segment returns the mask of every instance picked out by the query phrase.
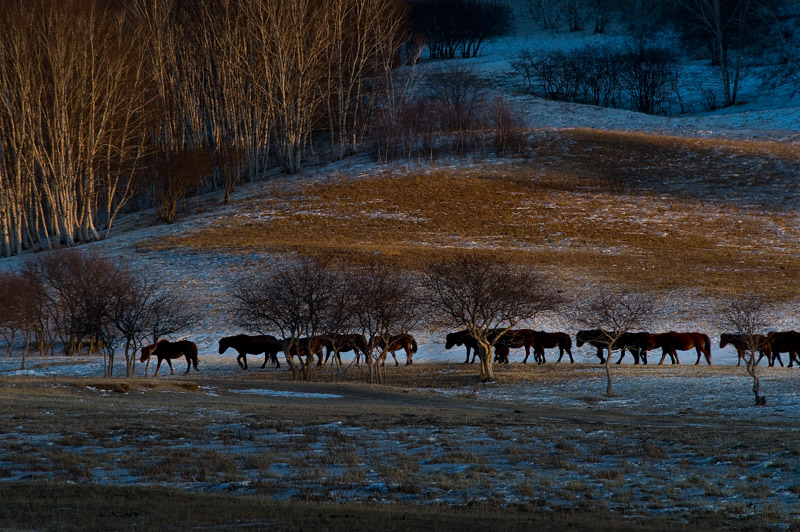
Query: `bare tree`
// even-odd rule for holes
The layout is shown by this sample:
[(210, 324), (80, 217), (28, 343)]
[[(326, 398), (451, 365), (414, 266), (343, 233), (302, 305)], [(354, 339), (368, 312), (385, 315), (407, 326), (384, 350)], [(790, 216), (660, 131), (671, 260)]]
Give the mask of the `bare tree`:
[[(478, 355), (481, 361), (481, 380), (493, 382), (494, 378), (491, 353), (493, 345), (509, 330), (524, 320), (533, 320), (544, 312), (556, 310), (562, 299), (547, 280), (528, 268), (514, 266), (493, 255), (480, 256), (476, 253), (468, 253), (457, 259), (434, 262), (425, 271), (422, 282), (432, 315), (440, 325), (466, 329), (476, 342)], [(501, 334), (491, 333), (498, 328)]]
[(324, 332), (331, 319), (331, 314), (339, 311), (336, 305), (339, 301), (337, 291), (341, 282), (340, 273), (325, 263), (313, 258), (302, 258), (291, 264), (275, 267), (270, 271), (239, 279), (233, 286), (233, 296), (235, 300), (233, 311), (237, 321), (243, 327), (261, 333), (278, 332), (284, 339), (284, 352), (294, 380), (311, 380), (312, 353), (306, 353), (306, 362), (299, 368), (294, 364), (293, 354), (303, 355), (299, 348), (301, 338), (313, 339)]
[(410, 274), (389, 266), (372, 265), (364, 269), (351, 271), (349, 284), (354, 296), (351, 310), (352, 320), (369, 340), (367, 358), (369, 383), (385, 383), (385, 370), (380, 362), (386, 358), (389, 338), (394, 335), (407, 333), (415, 327), (421, 318), (422, 298), (416, 279)]
[(5, 355), (9, 356), (13, 348), (17, 333), (21, 334), (24, 342), (21, 369), (25, 369), (26, 359), (31, 350), (34, 337), (41, 338), (40, 330), (44, 308), (44, 301), (41, 284), (20, 273), (0, 272), (0, 335), (7, 344)]
[(329, 0), (324, 15), (324, 20), (328, 28), (328, 45), (325, 49), (325, 70), (320, 82), (321, 100), (326, 112), (331, 139), (333, 160), (338, 160), (351, 152), (364, 136), (374, 110), (385, 63), (395, 61), (407, 37), (405, 22), (408, 7), (396, 0)]
[(592, 330), (594, 340), (605, 346), (609, 355), (605, 358), (604, 363), (607, 380), (606, 394), (609, 398), (613, 395), (611, 368), (611, 352), (615, 345), (622, 335), (636, 328), (646, 328), (647, 323), (651, 320), (655, 310), (654, 301), (649, 297), (641, 294), (628, 292), (603, 292), (580, 303), (577, 307), (576, 317), (579, 324)]
[(263, 21), (265, 26), (270, 64), (272, 108), (274, 112), (272, 123), (274, 130), (274, 152), (282, 168), (289, 173), (297, 172), (306, 154), (314, 124), (315, 112), (320, 106), (319, 80), (323, 77), (322, 71), (328, 39), (328, 26), (323, 23), (324, 4), (307, 0), (296, 0), (291, 2), (263, 2)]
[(766, 20), (760, 16), (760, 11), (771, 4), (775, 4), (774, 0), (675, 0), (678, 8), (679, 21), (688, 36), (696, 38), (704, 42), (710, 52), (712, 64), (718, 65), (722, 84), (725, 106), (733, 105), (737, 102), (746, 51), (749, 45), (759, 40), (758, 26)]
[(763, 297), (751, 295), (733, 301), (723, 308), (719, 320), (720, 327), (736, 336), (746, 354), (746, 370), (753, 382), (753, 390), (756, 406), (766, 406), (766, 397), (760, 394), (760, 377), (757, 367), (758, 359), (756, 354), (764, 349), (763, 336), (769, 324), (769, 308), (768, 301)]

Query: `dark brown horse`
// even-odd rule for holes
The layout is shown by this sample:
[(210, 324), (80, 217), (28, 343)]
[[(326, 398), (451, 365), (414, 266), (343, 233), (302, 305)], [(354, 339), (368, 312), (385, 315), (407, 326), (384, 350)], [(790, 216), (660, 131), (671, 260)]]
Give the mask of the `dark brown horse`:
[[(530, 355), (530, 350), (534, 340), (535, 332), (530, 329), (513, 329), (506, 332), (496, 339), (495, 344), (495, 361), (499, 363), (508, 364), (509, 360), (509, 353), (511, 348), (525, 348), (526, 355), (523, 362), (525, 364)], [(536, 362), (541, 363), (539, 357), (535, 356)]]
[(619, 348), (621, 352), (620, 357), (616, 364), (620, 364), (626, 353), (626, 350), (630, 352), (634, 359), (634, 365), (638, 365), (641, 358), (643, 364), (647, 365), (647, 351), (649, 348), (649, 338), (650, 334), (647, 332), (623, 332), (614, 343), (615, 348)]
[[(736, 348), (738, 361), (736, 366), (740, 366), (743, 360), (746, 362), (745, 352), (750, 350), (759, 349), (759, 358), (755, 361), (756, 366), (766, 355), (770, 367), (774, 365), (774, 357), (770, 355), (770, 351), (767, 342), (767, 337), (761, 334), (755, 335), (750, 335), (727, 333), (722, 333), (720, 339), (720, 347), (721, 349), (730, 344)], [(778, 355), (781, 366), (783, 366), (783, 362)]]
[[(450, 349), (454, 346), (459, 346), (464, 345), (466, 348), (466, 358), (464, 363), (470, 363), (470, 353), (472, 349), (474, 351), (471, 363), (474, 363), (477, 353), (477, 342), (471, 335), (467, 329), (450, 333), (446, 337), (445, 348)], [(489, 331), (488, 338), (493, 342), (494, 337), (502, 331), (502, 329), (493, 329)]]
[(248, 354), (258, 355), (264, 352), (265, 358), (261, 368), (265, 368), (268, 360), (272, 360), (275, 364), (276, 368), (280, 368), (280, 364), (277, 355), (283, 349), (282, 342), (275, 337), (270, 335), (246, 335), (242, 334), (238, 335), (226, 337), (219, 340), (219, 354), (223, 354), (230, 347), (238, 352), (237, 362), (242, 369), (247, 370), (248, 368), (246, 356)]
[(580, 330), (576, 335), (576, 346), (581, 347), (585, 344), (591, 345), (597, 349), (597, 356), (600, 360), (601, 364), (605, 362), (604, 351), (607, 348), (609, 352), (609, 359), (611, 356), (611, 351), (617, 347), (609, 345), (612, 335), (609, 333), (601, 329), (593, 329), (591, 330)]
[(608, 350), (608, 357), (611, 358), (612, 351), (621, 350), (620, 358), (616, 364), (620, 364), (626, 353), (629, 350), (636, 364), (639, 364), (640, 356), (644, 364), (647, 364), (646, 353), (649, 348), (649, 333), (636, 333), (626, 332), (620, 333), (618, 337), (614, 340), (614, 333), (600, 329), (593, 329), (579, 331), (576, 336), (576, 344), (579, 348), (584, 344), (588, 344), (594, 346), (597, 350), (597, 354), (601, 364), (605, 363), (604, 350)]
[(413, 336), (407, 333), (390, 336), (387, 340), (384, 336), (379, 336), (373, 337), (370, 341), (370, 345), (383, 351), (382, 361), (385, 365), (386, 353), (390, 353), (394, 359), (396, 366), (400, 365), (394, 353), (399, 350), (404, 350), (407, 358), (406, 365), (411, 365), (413, 362), (413, 354), (417, 352), (418, 346), (416, 341)]
[(187, 368), (186, 373), (188, 374), (193, 364), (196, 371), (199, 371), (198, 366), (198, 351), (195, 343), (187, 340), (182, 340), (173, 342), (163, 339), (154, 344), (142, 347), (140, 361), (144, 362), (151, 356), (156, 356), (158, 361), (154, 376), (157, 376), (162, 361), (166, 360), (170, 368), (171, 374), (175, 374), (170, 360), (185, 356), (187, 361)]
[[(355, 356), (356, 365), (357, 365), (361, 355), (366, 356), (368, 347), (366, 337), (362, 334), (329, 334), (319, 336), (315, 338), (317, 344), (325, 348), (326, 352), (325, 359), (326, 364), (332, 352), (334, 356), (334, 360), (341, 364), (340, 352), (346, 352), (353, 351)], [(323, 365), (321, 361), (317, 365), (319, 366)]]
[[(564, 353), (568, 353), (571, 363), (575, 363), (571, 352), (572, 342), (570, 335), (562, 332), (556, 332), (534, 331), (533, 341), (534, 355), (537, 362), (543, 365), (546, 361), (545, 356), (545, 349), (549, 349), (559, 347), (559, 357), (557, 362), (560, 362)], [(525, 364), (527, 360), (527, 355), (523, 362)]]
[(711, 347), (710, 338), (705, 334), (697, 332), (678, 333), (674, 331), (669, 332), (649, 335), (649, 349), (662, 348), (662, 357), (659, 363), (660, 366), (668, 354), (674, 359), (676, 364), (680, 364), (677, 353), (677, 351), (683, 351), (695, 348), (697, 353), (697, 359), (695, 365), (699, 365), (701, 355), (705, 355), (708, 365), (711, 365)]
[(800, 333), (793, 331), (771, 332), (767, 334), (767, 346), (769, 350), (769, 356), (773, 357), (773, 361), (776, 356), (780, 361), (780, 353), (785, 352), (789, 354), (789, 360), (788, 367), (792, 367), (795, 360), (800, 366), (800, 358), (797, 357), (800, 350)]

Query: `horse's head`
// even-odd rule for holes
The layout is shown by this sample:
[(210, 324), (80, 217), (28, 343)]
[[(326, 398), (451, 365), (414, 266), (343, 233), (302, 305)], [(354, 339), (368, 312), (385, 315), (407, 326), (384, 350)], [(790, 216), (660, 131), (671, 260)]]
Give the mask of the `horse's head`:
[(576, 346), (578, 347), (582, 347), (588, 340), (587, 335), (587, 331), (580, 330), (576, 335)]
[(218, 350), (219, 354), (223, 354), (228, 347), (229, 347), (228, 343), (228, 338), (226, 337), (219, 340), (219, 348)]
[(463, 339), (461, 333), (450, 333), (446, 337), (445, 349), (451, 349), (454, 345), (459, 345), (459, 346), (463, 344)]
[(732, 340), (731, 335), (727, 333), (723, 333), (720, 338), (720, 346), (719, 344), (720, 349), (721, 349), (727, 346)]
[(145, 362), (150, 356), (152, 351), (155, 346), (155, 344), (151, 344), (153, 345), (143, 346), (141, 349), (141, 353), (140, 362)]
[(653, 334), (649, 334), (648, 336), (647, 343), (647, 349), (650, 350), (654, 349), (659, 346), (657, 335)]

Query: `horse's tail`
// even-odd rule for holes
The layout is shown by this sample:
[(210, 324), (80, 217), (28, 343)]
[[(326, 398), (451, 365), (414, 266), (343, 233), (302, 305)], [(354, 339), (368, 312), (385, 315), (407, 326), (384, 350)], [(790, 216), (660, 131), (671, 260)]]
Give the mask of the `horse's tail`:
[(411, 343), (412, 347), (411, 351), (412, 353), (416, 353), (418, 349), (418, 345), (416, 341), (412, 335), (411, 339)]
[(706, 358), (709, 365), (711, 364), (711, 341), (709, 336), (705, 334), (703, 334), (703, 340), (706, 353)]
[(570, 335), (566, 334), (564, 334), (563, 338), (563, 342), (565, 349), (569, 350), (572, 346), (572, 340)]

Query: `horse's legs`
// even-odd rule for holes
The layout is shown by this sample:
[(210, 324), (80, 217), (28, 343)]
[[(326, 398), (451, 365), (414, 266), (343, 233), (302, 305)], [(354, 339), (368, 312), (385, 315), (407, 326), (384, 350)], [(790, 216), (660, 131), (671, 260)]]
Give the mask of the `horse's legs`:
[(192, 364), (192, 360), (188, 354), (186, 354), (185, 357), (186, 357), (187, 365), (187, 369), (185, 373), (188, 374), (190, 371)]
[(603, 351), (603, 347), (597, 347), (597, 356), (598, 356), (600, 360), (600, 364), (604, 364), (605, 362), (604, 352)]
[(240, 367), (244, 370), (244, 369), (248, 369), (247, 367), (246, 358), (246, 354), (241, 352), (240, 353), (237, 349), (238, 356), (237, 354), (237, 362)]
[(390, 351), (391, 354), (395, 362), (395, 365), (398, 366), (399, 366), (399, 363), (396, 357), (396, 355), (394, 351)]
[[(623, 359), (626, 353), (626, 348), (623, 347), (621, 350), (621, 353), (619, 358), (616, 364), (619, 365)], [(633, 355), (633, 352), (631, 352), (635, 359), (636, 358), (635, 355)]]
[(561, 352), (562, 356), (564, 351), (565, 352), (569, 355), (571, 365), (574, 361), (570, 348), (566, 348)]
[(174, 375), (174, 370), (173, 366), (171, 362), (171, 359), (168, 358), (164, 360), (166, 360), (170, 368), (171, 374), (172, 375)]
[(153, 375), (154, 377), (158, 375), (158, 372), (163, 359), (161, 359), (159, 358), (158, 360), (156, 369)]
[(411, 365), (413, 362), (413, 354), (410, 349), (411, 348), (406, 347), (404, 348), (407, 358), (406, 365)]
[[(666, 348), (662, 348), (662, 357), (658, 365), (662, 365), (668, 353), (670, 354), (670, 358), (672, 358), (672, 355), (668, 351)], [(674, 359), (673, 362), (674, 364)]]

